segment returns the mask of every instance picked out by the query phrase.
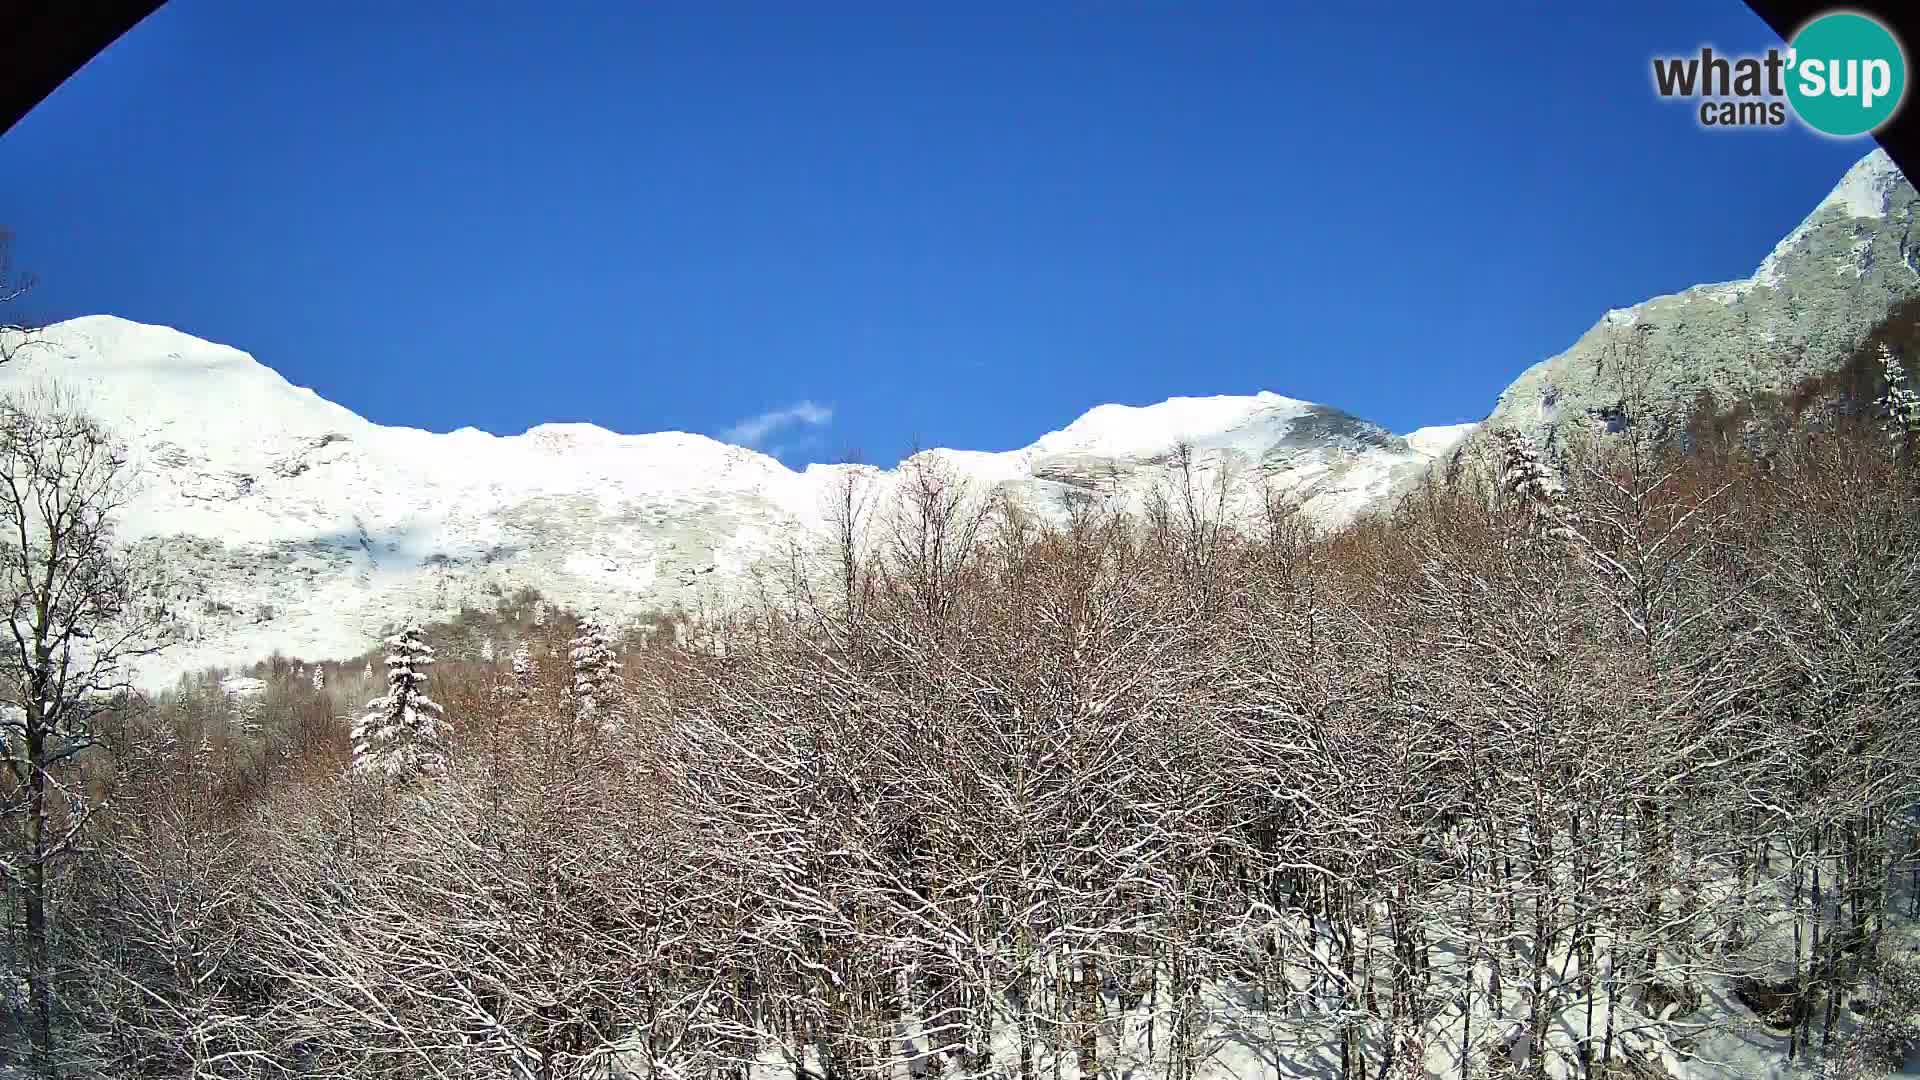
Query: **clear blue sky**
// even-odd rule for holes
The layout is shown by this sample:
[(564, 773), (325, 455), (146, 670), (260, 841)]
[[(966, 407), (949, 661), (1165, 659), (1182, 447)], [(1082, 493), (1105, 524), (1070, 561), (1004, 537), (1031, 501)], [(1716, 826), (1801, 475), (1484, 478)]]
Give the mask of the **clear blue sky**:
[(1339, 406), (1396, 430), (1479, 418), (1519, 370), (1567, 346), (1606, 309), (1695, 283), (1743, 276), (1871, 144), (1784, 131), (1710, 132), (1652, 94), (1649, 57), (1698, 49), (1755, 52), (1777, 41), (1738, 0), (1633, 0), (1574, 15), (1555, 3), (1343, 4), (1313, 15), (1276, 2), (653, 2), (291, 4), (172, 0), (0, 139), (0, 222), (14, 227), (44, 315), (106, 312), (168, 325), (249, 350), (293, 380), (382, 423), (515, 433), (541, 421), (586, 420), (617, 430), (726, 432), (747, 418), (811, 401), (817, 408), (761, 439), (795, 464), (856, 452), (889, 464), (912, 444), (992, 449), (1019, 447), (1099, 403), (1269, 390)]

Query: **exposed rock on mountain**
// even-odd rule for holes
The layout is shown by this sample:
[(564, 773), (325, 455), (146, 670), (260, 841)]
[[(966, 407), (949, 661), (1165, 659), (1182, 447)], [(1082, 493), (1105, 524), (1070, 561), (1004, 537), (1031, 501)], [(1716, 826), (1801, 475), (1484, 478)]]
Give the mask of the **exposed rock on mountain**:
[(1628, 394), (1641, 396), (1643, 417), (1664, 437), (1705, 392), (1724, 405), (1760, 393), (1783, 393), (1806, 378), (1836, 370), (1898, 302), (1920, 294), (1920, 196), (1883, 151), (1875, 150), (1852, 167), (1828, 196), (1774, 248), (1748, 279), (1702, 286), (1609, 312), (1568, 350), (1528, 368), (1505, 390), (1484, 426), (1485, 430), (1515, 429), (1530, 437), (1552, 456), (1576, 429), (1601, 430), (1621, 424)]

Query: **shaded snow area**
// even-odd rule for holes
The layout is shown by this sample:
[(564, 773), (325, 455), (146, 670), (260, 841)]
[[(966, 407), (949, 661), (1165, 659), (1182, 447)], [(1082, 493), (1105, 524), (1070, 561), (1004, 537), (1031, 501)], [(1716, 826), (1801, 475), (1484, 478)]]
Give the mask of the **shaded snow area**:
[(1138, 502), (1170, 478), (1180, 445), (1191, 446), (1194, 475), (1248, 492), (1268, 484), (1301, 501), (1314, 521), (1335, 525), (1373, 506), (1433, 457), (1434, 437), (1413, 443), (1334, 410), (1269, 393), (1245, 397), (1181, 398), (1150, 406), (1102, 406), (1024, 449), (1005, 452), (931, 450), (893, 470), (817, 465), (795, 472), (769, 456), (694, 433), (623, 435), (586, 423), (548, 423), (511, 437), (465, 428), (445, 434), (377, 425), (288, 381), (245, 353), (166, 328), (97, 315), (52, 326), (0, 372), (0, 391), (58, 383), (129, 443), (140, 487), (118, 522), (121, 538), (156, 550), (175, 574), (168, 598), (189, 639), (138, 671), (144, 686), (170, 684), (181, 672), (253, 662), (275, 651), (311, 659), (351, 657), (409, 618), (446, 618), (464, 605), (490, 609), (500, 596), (530, 586), (575, 609), (597, 609), (616, 620), (653, 612), (721, 606), (752, 588), (755, 572), (784, 564), (793, 544), (819, 537), (835, 492), (851, 477), (871, 505), (887, 504), (907, 473), (923, 466), (950, 472), (980, 498), (1000, 488), (1037, 513), (1059, 517), (1076, 495)]
[[(1185, 1077), (1194, 1080), (1335, 1080), (1342, 1077), (1341, 1032), (1353, 1021), (1355, 1061), (1365, 1063), (1364, 1075), (1394, 1078), (1532, 1076), (1535, 1068), (1557, 1080), (1603, 1075), (1661, 1080), (1803, 1080), (1824, 1076), (1822, 1046), (1840, 1048), (1860, 1023), (1851, 1006), (1841, 1007), (1829, 1041), (1817, 1016), (1810, 1025), (1811, 1052), (1803, 1042), (1790, 1056), (1791, 1030), (1760, 1018), (1734, 991), (1751, 979), (1787, 979), (1793, 973), (1794, 923), (1786, 895), (1777, 895), (1778, 906), (1753, 924), (1753, 941), (1715, 961), (1718, 973), (1701, 979), (1682, 1002), (1643, 1005), (1627, 991), (1609, 1008), (1607, 942), (1600, 940), (1593, 988), (1585, 987), (1578, 958), (1563, 949), (1550, 956), (1543, 997), (1551, 1003), (1543, 1048), (1531, 1047), (1525, 963), (1509, 957), (1505, 967), (1509, 982), (1498, 1010), (1486, 992), (1490, 967), (1482, 958), (1469, 967), (1456, 943), (1435, 945), (1428, 995), (1442, 1006), (1437, 1016), (1418, 1031), (1390, 1031), (1363, 1001), (1348, 1000), (1338, 990), (1341, 965), (1330, 926), (1243, 927), (1249, 958), (1239, 977), (1201, 982), (1190, 1020), (1188, 1049), (1172, 1035), (1183, 1014), (1170, 1002), (1166, 972), (1105, 989), (1095, 1065), (1099, 1076), (1133, 1080)], [(875, 1059), (896, 1059), (896, 1076), (1015, 1080), (1023, 1075), (1018, 997), (1004, 994), (990, 1060), (969, 1060), (955, 1048), (956, 1035), (918, 1016), (904, 1017), (887, 1045), (869, 1048)], [(822, 1077), (827, 1071), (817, 1048), (797, 1054), (789, 1044), (768, 1047), (751, 1073), (758, 1080)], [(1036, 1079), (1084, 1080), (1078, 1044), (1055, 1055), (1038, 1024), (1029, 1040), (1029, 1073)], [(1888, 954), (1920, 964), (1920, 924), (1901, 914), (1888, 920)], [(1920, 1050), (1889, 1071), (1868, 1070), (1859, 1076), (1920, 1075)], [(1422, 1066), (1413, 1070), (1397, 1045), (1417, 1053)], [(1580, 1059), (1583, 1042), (1596, 1063), (1591, 1074)], [(1384, 981), (1374, 988), (1381, 1007), (1392, 990)], [(1384, 956), (1393, 943), (1383, 936), (1372, 944)], [(1605, 1056), (1616, 1064), (1609, 1075), (1597, 1064)], [(1299, 950), (1317, 936), (1322, 946)]]

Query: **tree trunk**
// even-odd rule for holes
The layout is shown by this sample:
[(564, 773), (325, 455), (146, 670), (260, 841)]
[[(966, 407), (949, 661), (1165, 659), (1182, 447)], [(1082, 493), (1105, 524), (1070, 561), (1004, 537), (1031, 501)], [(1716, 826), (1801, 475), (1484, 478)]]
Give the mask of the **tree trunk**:
[(27, 820), (27, 864), (24, 875), (30, 1020), (31, 1062), (34, 1073), (47, 1078), (56, 1074), (53, 1057), (51, 962), (46, 899), (46, 853), (50, 841), (44, 761), (46, 745), (37, 703), (31, 703), (26, 742), (29, 801)]
[(1080, 971), (1081, 999), (1079, 1071), (1083, 1080), (1095, 1080), (1099, 1074), (1099, 1055), (1098, 1044), (1102, 1015), (1101, 989), (1096, 961), (1091, 954), (1082, 958)]

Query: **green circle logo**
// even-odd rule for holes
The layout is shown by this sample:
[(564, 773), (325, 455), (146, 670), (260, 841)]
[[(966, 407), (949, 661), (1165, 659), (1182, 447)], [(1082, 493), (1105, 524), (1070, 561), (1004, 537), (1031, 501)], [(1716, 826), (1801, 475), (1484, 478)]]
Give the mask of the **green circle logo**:
[(1809, 127), (1829, 135), (1845, 137), (1870, 133), (1888, 120), (1900, 104), (1905, 91), (1906, 62), (1900, 44), (1887, 29), (1871, 17), (1849, 12), (1837, 12), (1814, 19), (1797, 33), (1790, 44), (1787, 95), (1796, 113)]

